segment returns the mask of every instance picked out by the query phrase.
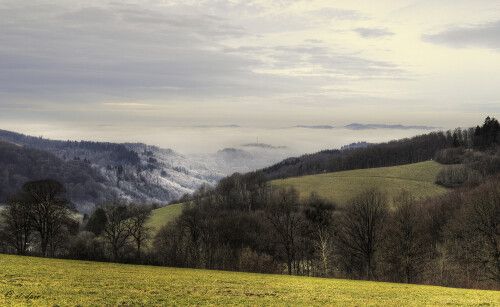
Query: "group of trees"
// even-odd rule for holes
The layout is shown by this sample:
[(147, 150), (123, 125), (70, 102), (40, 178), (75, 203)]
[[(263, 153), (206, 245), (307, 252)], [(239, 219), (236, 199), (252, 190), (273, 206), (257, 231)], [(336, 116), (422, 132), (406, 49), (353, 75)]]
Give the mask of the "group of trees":
[(85, 214), (82, 220), (71, 203), (65, 197), (66, 190), (62, 184), (52, 179), (38, 180), (23, 184), (22, 192), (11, 196), (0, 211), (0, 249), (4, 252), (9, 252), (21, 255), (35, 255), (57, 257), (68, 257), (78, 259), (105, 260), (117, 261), (127, 259), (131, 261), (141, 261), (145, 243), (151, 236), (152, 229), (147, 224), (154, 205), (130, 203), (116, 199), (107, 201), (97, 206), (90, 217)]
[(500, 173), (500, 133), (500, 125), (496, 119), (487, 117), (483, 125), (469, 129), (467, 133), (457, 128), (450, 137), (453, 141), (453, 146), (448, 148), (443, 149), (436, 153), (435, 160), (443, 164), (449, 165), (442, 170), (436, 179), (436, 183), (440, 184), (446, 187), (456, 187), (465, 183), (472, 184), (477, 184), (485, 176), (492, 175)]
[(72, 217), (73, 209), (70, 202), (65, 197), (65, 190), (62, 184), (52, 179), (37, 181), (24, 184), (22, 193), (11, 196), (0, 213), (1, 222), (0, 227), (0, 239), (13, 249), (18, 254), (23, 255), (30, 251), (38, 248), (40, 254), (45, 257), (47, 255), (55, 256), (57, 249), (65, 242), (64, 237), (74, 232), (76, 222)]
[(90, 217), (84, 216), (82, 230), (77, 238), (71, 251), (73, 258), (84, 259), (117, 261), (141, 262), (145, 243), (151, 238), (152, 232), (152, 228), (147, 223), (151, 215), (153, 207), (153, 205), (133, 203), (127, 204), (125, 201), (114, 199), (105, 202), (96, 207)]

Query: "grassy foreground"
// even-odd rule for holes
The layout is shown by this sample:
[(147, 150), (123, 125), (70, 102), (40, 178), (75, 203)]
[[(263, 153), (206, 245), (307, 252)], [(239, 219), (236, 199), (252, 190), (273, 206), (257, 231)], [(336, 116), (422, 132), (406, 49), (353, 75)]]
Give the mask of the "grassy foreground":
[(409, 190), (418, 198), (432, 196), (444, 193), (446, 189), (434, 183), (437, 175), (444, 166), (433, 161), (412, 164), (399, 166), (364, 169), (295, 177), (271, 181), (275, 187), (294, 186), (299, 192), (302, 199), (307, 198), (312, 191), (316, 191), (321, 197), (334, 201), (341, 205), (354, 196), (367, 189), (372, 188), (378, 188), (387, 193), (390, 199), (399, 193), (403, 188)]
[(492, 291), (469, 290), (428, 286), (302, 277), (184, 269), (65, 260), (48, 259), (7, 255), (0, 255), (0, 305), (35, 305), (39, 306), (56, 305), (64, 306), (89, 305), (215, 305), (227, 304), (248, 305), (336, 305), (349, 306), (390, 305), (394, 306), (431, 305), (500, 305), (500, 292)]

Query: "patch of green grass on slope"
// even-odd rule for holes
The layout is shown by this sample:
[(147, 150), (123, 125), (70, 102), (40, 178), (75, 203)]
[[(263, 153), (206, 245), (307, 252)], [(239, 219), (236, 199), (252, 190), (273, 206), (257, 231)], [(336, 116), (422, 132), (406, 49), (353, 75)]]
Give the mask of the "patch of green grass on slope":
[(445, 166), (433, 161), (424, 162), (399, 166), (364, 169), (295, 177), (271, 181), (274, 187), (294, 186), (299, 192), (301, 199), (307, 198), (312, 191), (316, 191), (321, 197), (334, 201), (341, 205), (354, 196), (367, 189), (374, 188), (378, 188), (387, 193), (390, 199), (399, 193), (403, 188), (409, 190), (418, 198), (422, 198), (442, 194), (448, 190), (443, 187), (435, 184), (435, 179), (438, 173)]
[(155, 231), (158, 231), (161, 227), (165, 225), (169, 222), (173, 220), (182, 213), (184, 202), (179, 204), (175, 204), (169, 205), (153, 210), (150, 220), (148, 222), (148, 226), (153, 227)]
[(150, 306), (173, 305), (217, 305), (230, 304), (256, 306), (271, 305), (322, 306), (326, 305), (359, 306), (391, 306), (500, 305), (500, 292), (387, 283), (289, 276), (186, 269), (106, 263), (0, 255), (0, 305), (59, 306), (145, 305)]

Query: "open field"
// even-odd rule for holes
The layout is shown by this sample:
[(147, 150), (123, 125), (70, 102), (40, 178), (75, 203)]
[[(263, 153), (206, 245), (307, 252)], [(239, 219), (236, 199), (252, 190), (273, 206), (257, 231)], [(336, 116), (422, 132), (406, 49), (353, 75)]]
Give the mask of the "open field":
[(147, 225), (153, 227), (155, 232), (159, 230), (163, 226), (169, 222), (173, 220), (182, 213), (183, 203), (177, 204), (169, 205), (156, 209), (152, 211), (151, 219), (149, 221)]
[(66, 260), (48, 259), (7, 255), (0, 255), (0, 305), (35, 305), (39, 306), (56, 305), (62, 306), (73, 305), (216, 305), (227, 304), (250, 305), (337, 305), (350, 306), (389, 305), (400, 306), (423, 305), (500, 305), (500, 292), (398, 284), (288, 276), (171, 268)]
[(390, 199), (401, 191), (402, 188), (409, 190), (418, 198), (432, 196), (446, 192), (447, 189), (434, 183), (436, 177), (439, 172), (444, 166), (433, 161), (412, 164), (399, 166), (356, 170), (296, 177), (272, 181), (273, 187), (294, 186), (299, 192), (302, 199), (307, 198), (312, 191), (316, 191), (321, 197), (334, 201), (341, 205), (354, 196), (366, 189), (373, 188), (379, 188), (387, 193)]

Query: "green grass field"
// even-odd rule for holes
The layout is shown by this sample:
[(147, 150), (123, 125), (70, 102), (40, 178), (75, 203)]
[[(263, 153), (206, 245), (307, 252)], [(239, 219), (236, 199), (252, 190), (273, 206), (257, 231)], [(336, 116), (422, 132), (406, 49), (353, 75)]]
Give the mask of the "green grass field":
[(364, 169), (297, 177), (271, 181), (274, 187), (294, 186), (299, 192), (302, 199), (307, 198), (312, 191), (316, 191), (321, 197), (334, 201), (341, 205), (354, 196), (366, 189), (373, 188), (378, 188), (387, 193), (390, 199), (399, 193), (403, 188), (409, 190), (418, 198), (432, 196), (444, 193), (447, 189), (434, 183), (436, 177), (439, 172), (444, 166), (433, 161), (412, 164), (392, 167)]
[(165, 225), (169, 222), (173, 220), (182, 213), (183, 203), (180, 204), (176, 204), (170, 205), (153, 210), (152, 213), (151, 218), (148, 223), (148, 226), (152, 226), (155, 231), (158, 231), (161, 227)]
[(496, 306), (500, 305), (500, 292), (399, 284), (289, 276), (171, 268), (68, 260), (47, 259), (6, 255), (0, 255), (0, 306), (18, 305), (39, 306), (105, 306), (158, 305), (279, 305), (322, 306), (326, 305), (359, 306), (417, 306), (469, 305)]

